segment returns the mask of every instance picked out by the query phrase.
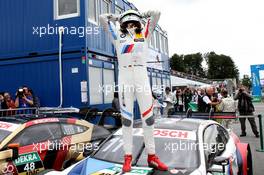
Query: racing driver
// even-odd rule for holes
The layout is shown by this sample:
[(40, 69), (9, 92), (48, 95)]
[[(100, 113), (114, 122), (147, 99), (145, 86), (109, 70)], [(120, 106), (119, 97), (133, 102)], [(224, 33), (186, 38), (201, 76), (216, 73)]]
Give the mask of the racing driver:
[[(154, 127), (153, 106), (152, 94), (151, 91), (146, 64), (146, 59), (148, 56), (148, 45), (151, 35), (155, 28), (160, 16), (160, 12), (150, 11), (141, 14), (137, 11), (133, 10), (129, 10), (118, 16), (113, 14), (102, 14), (100, 17), (100, 22), (103, 27), (110, 35), (110, 37), (116, 49), (119, 66), (118, 82), (120, 107), (122, 118), (122, 129), (124, 144), (124, 152), (125, 152), (123, 168), (123, 172), (128, 172), (131, 170), (132, 156), (133, 134), (132, 135), (133, 127), (133, 117), (134, 98), (135, 96), (140, 107), (142, 122), (142, 127), (144, 131), (144, 139), (148, 156), (148, 162), (149, 166), (158, 170), (165, 171), (169, 168), (165, 164), (161, 162), (155, 153), (155, 146), (153, 132)], [(119, 26), (116, 22), (119, 22)]]

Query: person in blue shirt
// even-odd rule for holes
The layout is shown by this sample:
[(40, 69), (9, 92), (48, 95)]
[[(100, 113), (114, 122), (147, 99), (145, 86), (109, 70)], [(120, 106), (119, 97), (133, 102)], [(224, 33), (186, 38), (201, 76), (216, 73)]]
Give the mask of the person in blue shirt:
[(19, 89), (16, 95), (15, 106), (18, 108), (28, 108), (33, 107), (34, 104), (32, 95), (31, 94), (29, 91), (28, 87), (27, 86), (23, 86), (23, 88), (19, 88)]

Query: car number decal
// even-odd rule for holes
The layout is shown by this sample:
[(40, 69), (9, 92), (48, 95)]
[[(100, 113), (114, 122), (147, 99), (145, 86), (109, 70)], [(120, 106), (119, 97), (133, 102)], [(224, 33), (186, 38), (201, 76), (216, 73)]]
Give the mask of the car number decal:
[(41, 161), (40, 157), (37, 152), (32, 152), (30, 153), (22, 154), (15, 160), (13, 162), (17, 169), (18, 174), (21, 175), (34, 175), (43, 170), (44, 170), (44, 168), (42, 160)]

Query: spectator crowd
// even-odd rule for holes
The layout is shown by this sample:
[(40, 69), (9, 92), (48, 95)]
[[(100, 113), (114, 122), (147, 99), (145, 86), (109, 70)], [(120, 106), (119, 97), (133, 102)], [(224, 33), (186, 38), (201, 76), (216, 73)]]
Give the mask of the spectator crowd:
[(23, 86), (19, 88), (18, 89), (14, 96), (13, 96), (8, 92), (0, 92), (0, 110), (4, 111), (5, 110), (12, 109), (31, 108), (40, 107), (40, 102), (38, 97), (34, 94), (33, 90), (26, 86)]
[[(191, 109), (195, 111), (203, 113), (216, 112), (221, 112), (234, 113), (238, 112), (240, 116), (239, 119), (241, 126), (241, 136), (246, 136), (246, 127), (245, 122), (247, 118), (251, 126), (252, 130), (256, 137), (259, 137), (259, 135), (255, 121), (255, 118), (245, 116), (252, 116), (255, 110), (252, 101), (252, 97), (248, 89), (244, 86), (240, 86), (235, 93), (235, 95), (229, 93), (225, 88), (221, 88), (213, 86), (209, 86), (202, 88), (192, 88), (188, 87), (184, 88), (177, 88), (172, 92), (170, 88), (166, 86), (165, 90), (164, 97), (158, 100), (157, 94), (153, 93), (154, 105), (154, 115), (160, 115), (160, 111), (163, 111), (163, 116), (173, 115), (178, 112), (182, 112), (184, 113)], [(220, 122), (228, 129), (233, 120), (231, 119), (225, 119)]]

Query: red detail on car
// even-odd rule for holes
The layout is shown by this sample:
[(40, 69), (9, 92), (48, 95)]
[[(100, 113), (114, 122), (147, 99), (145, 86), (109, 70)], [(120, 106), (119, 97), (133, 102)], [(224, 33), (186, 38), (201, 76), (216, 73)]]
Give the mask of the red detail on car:
[(247, 166), (248, 168), (247, 161), (247, 152), (248, 144), (244, 143), (239, 143), (235, 146), (237, 146), (237, 148), (241, 155), (242, 159), (242, 172), (243, 170), (242, 174), (244, 175), (247, 175)]
[(70, 124), (75, 124), (76, 123), (76, 119), (72, 118), (68, 118), (70, 119), (67, 119), (67, 123)]
[(235, 143), (236, 146), (238, 142), (239, 144), (240, 142), (240, 140), (238, 136), (233, 132), (231, 132), (230, 135), (233, 139)]
[(64, 137), (61, 141), (62, 145), (63, 145), (59, 150), (57, 154), (56, 159), (53, 166), (53, 169), (58, 170), (60, 170), (64, 162), (67, 155), (69, 148), (70, 150), (71, 138), (73, 137), (69, 136), (66, 136), (68, 137)]
[(54, 123), (59, 122), (59, 119), (57, 118), (45, 118), (41, 119), (33, 120), (31, 121), (26, 123), (26, 127), (27, 127), (38, 124), (47, 123)]

